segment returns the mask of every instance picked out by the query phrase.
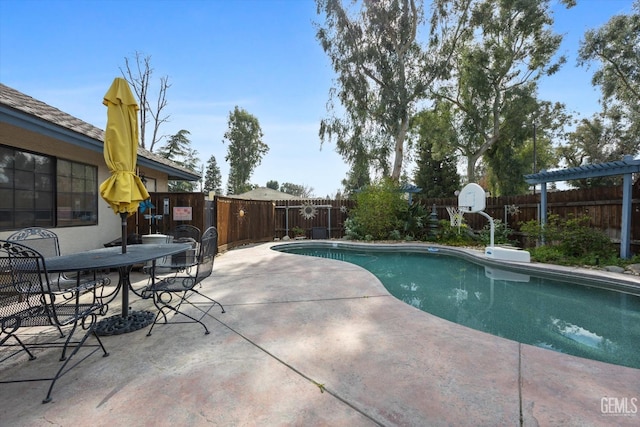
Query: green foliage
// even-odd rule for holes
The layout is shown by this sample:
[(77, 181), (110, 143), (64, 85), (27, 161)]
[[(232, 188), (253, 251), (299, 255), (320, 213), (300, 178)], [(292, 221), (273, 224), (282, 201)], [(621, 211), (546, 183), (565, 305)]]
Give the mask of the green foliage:
[[(494, 219), (494, 244), (507, 244), (511, 245), (516, 242), (512, 240), (510, 238), (513, 232), (502, 220), (498, 219)], [(490, 245), (490, 224), (488, 224), (479, 232), (479, 238), (481, 243), (486, 246)]]
[(403, 198), (396, 185), (389, 179), (383, 179), (367, 187), (355, 195), (356, 205), (350, 212), (350, 221), (345, 225), (347, 237), (357, 239), (367, 239), (367, 235), (374, 240), (388, 239), (392, 231), (400, 229), (402, 225), (399, 219), (404, 206), (408, 203)]
[(575, 257), (583, 257), (589, 254), (604, 257), (610, 257), (613, 253), (613, 247), (609, 237), (604, 234), (601, 230), (590, 227), (590, 218), (585, 216), (577, 218), (569, 218), (564, 223), (562, 239), (560, 246), (563, 251), (570, 256)]
[[(577, 167), (589, 163), (597, 163), (621, 160), (621, 154), (628, 154), (616, 143), (621, 140), (615, 136), (615, 130), (611, 126), (613, 122), (608, 122), (602, 117), (595, 116), (591, 119), (582, 119), (573, 132), (568, 133), (568, 143), (558, 147), (559, 154), (566, 162), (568, 167)], [(568, 181), (570, 185), (577, 188), (590, 188), (604, 186), (621, 185), (622, 176), (607, 176)]]
[[(591, 163), (618, 160), (624, 155), (635, 155), (640, 153), (640, 90), (640, 0), (633, 3), (633, 13), (615, 15), (600, 28), (586, 31), (579, 50), (578, 65), (595, 68), (592, 79), (592, 85), (600, 87), (602, 96), (600, 102), (604, 110), (589, 119), (584, 119), (570, 136), (569, 145), (561, 148), (561, 153), (565, 158), (569, 166), (580, 166), (586, 162)], [(581, 188), (606, 184), (612, 180), (608, 177), (595, 180), (584, 180), (570, 183)]]
[(345, 239), (350, 240), (364, 240), (364, 235), (365, 237), (363, 226), (357, 221), (353, 217), (349, 217), (344, 221), (345, 235)]
[(226, 139), (229, 143), (227, 154), (225, 160), (229, 162), (230, 167), (227, 188), (228, 194), (240, 194), (252, 188), (249, 180), (254, 170), (261, 162), (263, 156), (269, 151), (269, 147), (262, 141), (263, 135), (258, 119), (243, 109), (236, 106), (233, 112), (229, 113), (228, 124), (228, 129), (225, 133), (223, 143)]
[(437, 229), (434, 241), (445, 245), (456, 246), (474, 246), (478, 244), (478, 240), (470, 230), (466, 224), (461, 224), (461, 227), (452, 226), (450, 220), (440, 220), (438, 229)]
[(190, 132), (183, 129), (168, 138), (167, 143), (158, 150), (157, 154), (169, 160), (180, 163), (189, 153), (191, 142), (188, 136)]
[[(346, 113), (346, 118), (329, 117), (321, 122), (320, 135), (322, 140), (335, 138), (337, 150), (350, 164), (365, 160), (368, 168), (370, 162), (379, 164), (386, 170), (390, 153), (396, 153), (392, 176), (398, 182), (401, 173), (402, 155), (412, 107), (426, 89), (420, 69), (422, 51), (416, 40), (417, 27), (423, 16), (422, 6), (412, 1), (363, 2), (356, 14), (340, 1), (326, 0), (316, 0), (318, 13), (325, 16), (324, 26), (318, 26), (317, 37), (323, 49), (330, 59), (337, 76), (336, 82), (339, 87), (331, 91), (332, 98), (337, 97)], [(366, 159), (358, 159), (363, 154)]]
[(304, 198), (309, 198), (313, 197), (313, 188), (308, 186), (295, 184), (286, 182), (280, 186), (280, 191), (289, 194), (299, 197)]
[(389, 233), (398, 228), (399, 223), (398, 217), (406, 201), (402, 199), (402, 194), (398, 192), (396, 187), (389, 179), (384, 179), (379, 182), (368, 187), (356, 195), (356, 206), (354, 209), (355, 218), (364, 225), (368, 235), (372, 236), (375, 240), (385, 239), (389, 237)]
[(221, 173), (214, 155), (212, 155), (209, 159), (207, 163), (206, 174), (205, 172), (204, 191), (209, 192), (213, 191), (217, 195), (222, 195), (222, 180)]
[(398, 237), (393, 240), (398, 240), (402, 239), (407, 240), (420, 240), (424, 238), (428, 230), (427, 224), (429, 215), (429, 213), (422, 204), (415, 202), (410, 205), (406, 203), (402, 203), (398, 218), (401, 229), (396, 231)]
[[(190, 132), (183, 129), (174, 135), (170, 136), (167, 142), (158, 152), (159, 155), (180, 165), (185, 168), (195, 172), (200, 162), (197, 150), (191, 149), (191, 142), (188, 136)], [(196, 183), (187, 181), (169, 181), (167, 189), (171, 192), (190, 192), (195, 191)]]
[(417, 167), (414, 173), (414, 180), (417, 186), (422, 188), (419, 198), (428, 198), (451, 197), (460, 186), (460, 178), (457, 172), (457, 157), (450, 152), (443, 153), (438, 150), (445, 150), (456, 139), (455, 130), (451, 123), (450, 112), (447, 108), (448, 103), (439, 103), (434, 109), (424, 110), (412, 118), (412, 130), (416, 137), (418, 150)]
[(587, 31), (580, 45), (578, 64), (587, 66), (596, 65), (592, 80), (592, 85), (600, 87), (602, 95), (603, 115), (609, 122), (607, 127), (616, 135), (612, 142), (616, 147), (616, 152), (624, 154), (636, 154), (640, 149), (640, 141), (637, 136), (640, 132), (640, 1), (633, 2), (632, 13), (615, 15), (608, 22), (598, 29)]
[(305, 229), (298, 226), (294, 226), (296, 227), (292, 227), (291, 231), (295, 237), (300, 236), (304, 236), (306, 235), (306, 231)]
[(537, 262), (553, 264), (566, 265), (571, 265), (571, 262), (558, 246), (548, 246), (547, 245), (529, 249), (532, 259)]
[(494, 196), (527, 194), (530, 186), (525, 182), (523, 175), (543, 169), (548, 169), (557, 166), (557, 151), (551, 141), (563, 139), (564, 127), (569, 120), (565, 105), (539, 101), (524, 90), (518, 102), (512, 102), (509, 106), (504, 108), (503, 121), (498, 141), (487, 151), (483, 159), (486, 163), (488, 180), (487, 187)]
[[(544, 76), (555, 73), (566, 59), (556, 53), (563, 37), (552, 32), (553, 17), (549, 1), (517, 1), (485, 0), (472, 3), (468, 35), (457, 48), (451, 68), (451, 79), (438, 87), (437, 98), (453, 103), (458, 139), (452, 147), (467, 157), (467, 182), (476, 182), (475, 168), (491, 148), (497, 145), (513, 145), (522, 141), (521, 132), (526, 122), (523, 117), (535, 110), (536, 103), (537, 81)], [(503, 166), (511, 163), (509, 157), (516, 155), (517, 150), (504, 149), (493, 153)], [(508, 171), (500, 168), (493, 171), (502, 173)]]
[[(337, 151), (352, 168), (344, 185), (347, 191), (361, 188), (368, 180), (369, 171), (374, 168), (384, 176), (389, 176), (399, 183), (405, 154), (410, 146), (407, 137), (409, 121), (418, 103), (427, 97), (427, 90), (446, 68), (456, 42), (464, 31), (456, 19), (458, 15), (467, 15), (469, 0), (457, 1), (433, 0), (434, 17), (429, 21), (433, 27), (427, 34), (428, 40), (420, 42), (417, 29), (425, 21), (422, 0), (399, 0), (352, 2), (333, 0), (316, 0), (317, 12), (325, 21), (316, 25), (316, 35), (322, 48), (329, 58), (336, 76), (336, 86), (331, 88), (328, 109), (329, 117), (322, 120), (319, 133), (322, 142), (335, 140)], [(336, 115), (337, 110), (344, 114), (341, 118)], [(451, 16), (453, 22), (444, 22)], [(393, 164), (388, 163), (393, 156)]]
[(576, 264), (597, 265), (607, 261), (615, 259), (615, 249), (609, 237), (600, 230), (590, 227), (590, 220), (588, 216), (561, 218), (557, 215), (550, 215), (546, 224), (543, 228), (538, 222), (534, 220), (521, 224), (521, 231), (527, 235), (528, 244), (544, 239), (545, 245), (530, 249), (533, 260), (544, 262), (550, 262), (562, 264)]

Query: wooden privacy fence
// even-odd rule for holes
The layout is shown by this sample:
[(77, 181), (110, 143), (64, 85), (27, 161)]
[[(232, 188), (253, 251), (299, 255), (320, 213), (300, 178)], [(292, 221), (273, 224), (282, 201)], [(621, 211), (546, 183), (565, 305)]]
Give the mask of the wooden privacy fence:
[[(604, 232), (616, 243), (620, 242), (622, 223), (622, 188), (615, 186), (552, 192), (547, 193), (548, 207), (548, 215), (555, 214), (562, 218), (589, 216), (591, 227), (600, 229)], [(485, 212), (495, 219), (499, 219), (508, 225), (518, 238), (521, 224), (533, 220), (539, 220), (540, 194), (530, 195), (491, 197), (487, 198)], [(631, 234), (630, 239), (637, 252), (640, 245), (640, 182), (635, 183), (632, 194)], [(446, 207), (457, 207), (457, 197), (449, 198), (427, 199), (421, 201), (429, 210), (435, 205), (437, 214), (439, 219), (450, 219)], [(475, 230), (480, 230), (488, 224), (488, 220), (480, 214), (464, 214), (464, 219), (468, 226)]]
[(274, 233), (275, 225), (274, 221), (275, 215), (275, 210), (274, 203), (270, 201), (244, 200), (240, 199), (216, 196), (214, 201), (215, 205), (215, 211), (216, 225), (219, 235), (218, 245), (222, 249), (230, 248), (239, 245), (253, 242), (270, 241), (274, 239)]
[[(293, 228), (301, 228), (306, 238), (331, 238), (338, 239), (344, 237), (344, 223), (355, 204), (353, 200), (343, 199), (339, 200), (315, 199), (271, 201), (249, 200), (217, 196), (211, 201), (205, 200), (204, 193), (153, 193), (150, 198), (155, 208), (137, 213), (128, 219), (128, 234), (166, 233), (179, 224), (191, 224), (203, 230), (212, 225), (217, 227), (219, 234), (219, 245), (222, 249), (248, 243), (282, 239), (285, 235), (294, 238)], [(552, 192), (548, 192), (548, 213), (558, 215), (562, 218), (589, 216), (592, 227), (603, 230), (614, 242), (620, 242), (622, 223), (622, 187), (601, 187), (597, 188)], [(485, 213), (506, 223), (516, 237), (521, 239), (520, 227), (522, 223), (539, 218), (539, 194), (487, 198)], [(634, 253), (640, 253), (640, 180), (633, 186), (630, 242)], [(439, 219), (449, 220), (448, 207), (457, 207), (457, 197), (420, 200), (430, 211), (434, 205)], [(464, 214), (464, 221), (474, 230), (480, 230), (486, 226), (488, 221), (480, 214)]]
[(245, 200), (216, 196), (213, 201), (206, 200), (204, 193), (150, 193), (152, 208), (145, 208), (144, 213), (140, 210), (128, 219), (128, 232), (129, 236), (152, 234), (156, 233), (165, 234), (180, 224), (186, 224), (196, 226), (202, 231), (211, 226), (215, 226), (218, 230), (218, 245), (221, 250), (246, 243), (273, 240), (275, 235), (274, 210), (274, 203), (270, 201), (263, 201)]
[(344, 222), (347, 218), (350, 210), (355, 204), (353, 200), (343, 199), (339, 200), (321, 199), (302, 199), (300, 200), (283, 200), (275, 202), (276, 218), (275, 237), (280, 239), (287, 235), (291, 238), (295, 237), (292, 230), (296, 228), (302, 229), (306, 238), (342, 238), (344, 234)]
[(196, 226), (203, 231), (205, 229), (206, 207), (204, 193), (192, 193), (188, 192), (180, 193), (166, 192), (168, 193), (150, 193), (150, 200), (153, 207), (145, 206), (144, 211), (139, 208), (137, 213), (128, 218), (128, 235), (143, 235), (159, 233), (165, 234), (178, 225), (185, 224)]

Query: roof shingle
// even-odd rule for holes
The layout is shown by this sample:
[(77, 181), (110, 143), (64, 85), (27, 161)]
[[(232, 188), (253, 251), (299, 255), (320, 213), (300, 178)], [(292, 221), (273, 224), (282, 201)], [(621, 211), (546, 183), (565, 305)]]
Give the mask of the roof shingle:
[[(0, 103), (19, 111), (88, 137), (98, 141), (104, 144), (104, 131), (84, 121), (36, 99), (5, 85), (0, 82)], [(138, 155), (192, 175), (198, 174), (150, 151), (138, 146)]]

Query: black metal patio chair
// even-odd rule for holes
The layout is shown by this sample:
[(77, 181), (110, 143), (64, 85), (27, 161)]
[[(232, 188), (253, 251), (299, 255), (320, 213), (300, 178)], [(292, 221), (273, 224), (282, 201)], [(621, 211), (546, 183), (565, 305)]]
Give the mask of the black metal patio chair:
[[(214, 260), (217, 250), (217, 242), (218, 234), (215, 227), (210, 227), (201, 235), (196, 263), (174, 264), (174, 270), (161, 276), (152, 271), (151, 281), (144, 294), (151, 294), (158, 312), (147, 335), (151, 335), (154, 326), (158, 323), (199, 323), (205, 328), (205, 334), (209, 334), (209, 330), (202, 320), (216, 304), (221, 307), (221, 313), (225, 312), (224, 307), (218, 302), (199, 291), (203, 280), (212, 274)], [(183, 310), (183, 305), (196, 308), (200, 313), (193, 315)], [(175, 313), (170, 322), (168, 316), (171, 311)], [(178, 315), (183, 316), (186, 320), (175, 320)]]
[(168, 274), (172, 272), (181, 271), (196, 264), (198, 260), (196, 256), (198, 252), (201, 235), (200, 229), (191, 225), (181, 224), (172, 229), (165, 235), (169, 237), (166, 242), (191, 244), (192, 249), (180, 254), (164, 257), (153, 262), (150, 261), (143, 266), (142, 272), (149, 275), (149, 282), (141, 286), (132, 286), (131, 290), (136, 295), (143, 298), (150, 298), (151, 292), (145, 292), (148, 288), (152, 274), (158, 275), (161, 274)]
[[(81, 283), (77, 286), (60, 289), (49, 281), (44, 258), (40, 253), (32, 248), (13, 241), (0, 241), (0, 363), (24, 352), (29, 356), (29, 360), (35, 359), (34, 350), (46, 348), (62, 348), (60, 359), (62, 363), (54, 376), (43, 378), (27, 378), (0, 380), (1, 384), (29, 381), (50, 381), (49, 389), (43, 403), (49, 402), (55, 382), (79, 363), (97, 351), (102, 350), (104, 357), (109, 355), (94, 329), (98, 315), (104, 314), (105, 308), (102, 297), (103, 282), (97, 281)], [(31, 343), (20, 338), (18, 334), (31, 327), (54, 327), (59, 337), (53, 338), (45, 334), (46, 339)], [(93, 335), (98, 344), (86, 344), (87, 339)], [(76, 355), (82, 347), (88, 350), (81, 355)], [(74, 339), (76, 332), (84, 334), (78, 339)]]
[(184, 253), (172, 256), (172, 263), (173, 267), (183, 265), (185, 269), (188, 266), (197, 264), (197, 258), (196, 256), (198, 252), (201, 236), (201, 232), (199, 228), (191, 225), (182, 224), (169, 231), (168, 235), (173, 236), (173, 243), (186, 243), (192, 245), (192, 249)]
[(199, 228), (194, 226), (185, 224), (182, 224), (177, 226), (168, 232), (168, 236), (169, 235), (174, 237), (174, 243), (176, 240), (191, 239), (196, 242), (200, 241), (201, 236), (201, 232)]
[[(39, 253), (45, 258), (57, 256), (61, 254), (58, 235), (49, 229), (38, 227), (28, 227), (17, 231), (7, 238), (8, 241), (15, 241), (23, 245), (30, 247)], [(49, 274), (50, 283), (58, 287), (59, 290), (69, 287), (75, 287), (81, 282), (93, 282), (97, 281), (104, 284), (109, 284), (110, 280), (107, 275), (102, 272), (93, 271), (86, 274), (75, 272), (70, 274), (64, 273)]]

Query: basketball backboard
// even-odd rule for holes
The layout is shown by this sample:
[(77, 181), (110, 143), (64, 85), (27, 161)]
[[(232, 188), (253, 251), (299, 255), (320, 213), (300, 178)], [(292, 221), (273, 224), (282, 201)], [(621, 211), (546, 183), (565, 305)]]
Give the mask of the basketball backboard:
[(473, 213), (483, 211), (486, 206), (486, 197), (484, 189), (479, 185), (475, 183), (469, 183), (460, 192), (458, 196), (458, 208), (463, 212), (471, 212)]

